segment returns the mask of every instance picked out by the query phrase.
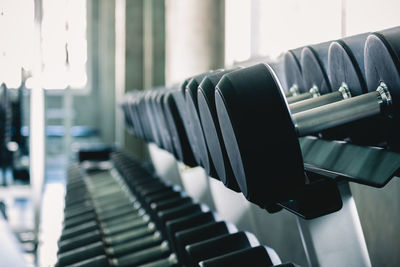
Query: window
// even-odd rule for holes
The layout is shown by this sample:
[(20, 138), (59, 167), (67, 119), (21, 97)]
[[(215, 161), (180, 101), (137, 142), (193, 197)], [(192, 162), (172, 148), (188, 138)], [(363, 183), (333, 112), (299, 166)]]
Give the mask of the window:
[(0, 34), (1, 38), (0, 45), (0, 83), (5, 83), (10, 88), (18, 88), (21, 83), (21, 68), (28, 70), (32, 69), (33, 59), (33, 48), (32, 44), (34, 41), (34, 0), (0, 0)]
[(87, 82), (87, 73), (86, 69), (87, 57), (87, 42), (86, 31), (87, 25), (86, 0), (61, 0), (57, 1), (51, 0), (43, 0), (42, 40), (43, 74), (44, 88), (49, 89), (63, 89), (69, 86), (72, 88), (84, 88)]

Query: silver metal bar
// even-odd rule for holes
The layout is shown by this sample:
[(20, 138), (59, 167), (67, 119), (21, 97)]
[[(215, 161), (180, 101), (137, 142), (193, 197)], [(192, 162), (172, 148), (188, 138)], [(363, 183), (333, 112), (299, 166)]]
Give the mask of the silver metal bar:
[(298, 95), (292, 96), (288, 98), (287, 99), (288, 104), (291, 104), (296, 102), (301, 101), (312, 98), (315, 96), (312, 93), (308, 92), (307, 93), (303, 93)]
[(340, 101), (344, 99), (342, 93), (338, 91), (335, 92), (327, 94), (314, 98), (307, 99), (302, 101), (296, 102), (289, 105), (290, 110), (292, 114), (300, 112), (314, 108), (332, 103)]
[(301, 137), (337, 126), (379, 114), (381, 113), (382, 98), (380, 92), (377, 91), (341, 101), (329, 104), (294, 114), (292, 116), (298, 135)]

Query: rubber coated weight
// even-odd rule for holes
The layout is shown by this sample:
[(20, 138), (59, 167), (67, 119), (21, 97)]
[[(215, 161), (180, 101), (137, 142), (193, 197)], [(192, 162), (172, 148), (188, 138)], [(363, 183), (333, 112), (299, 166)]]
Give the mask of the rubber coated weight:
[(203, 166), (209, 176), (213, 177), (218, 179), (219, 178), (214, 165), (210, 158), (211, 156), (205, 141), (203, 129), (200, 121), (197, 94), (198, 87), (201, 82), (206, 75), (206, 74), (196, 76), (191, 79), (186, 87), (186, 107), (190, 118), (189, 123), (189, 127), (191, 130), (198, 149), (201, 162), (201, 166)]
[(368, 91), (372, 92), (376, 90), (380, 83), (384, 82), (390, 92), (392, 102), (389, 115), (381, 126), (385, 130), (388, 144), (391, 149), (398, 151), (400, 151), (400, 140), (399, 142), (400, 128), (399, 124), (400, 116), (400, 33), (400, 27), (396, 27), (371, 34), (366, 41), (365, 50), (365, 73), (368, 87)]
[(228, 157), (217, 117), (217, 113), (215, 103), (215, 87), (223, 76), (224, 75), (235, 70), (227, 70), (208, 75), (203, 79), (198, 88), (197, 96), (198, 102), (199, 113), (206, 143), (210, 153), (209, 154), (217, 173), (218, 178), (223, 182), (225, 186), (237, 192), (240, 191), (237, 183), (230, 163)]
[(176, 244), (176, 251), (178, 257), (182, 263), (187, 264), (190, 262), (190, 259), (187, 259), (185, 248), (188, 245), (202, 241), (219, 236), (220, 236), (238, 231), (233, 225), (229, 225), (225, 222), (212, 222), (206, 224), (191, 228), (186, 230), (180, 231), (175, 234)]
[(179, 98), (179, 96), (174, 96), (174, 94), (182, 94), (178, 91), (176, 91), (166, 93), (164, 100), (166, 115), (167, 120), (171, 134), (172, 141), (178, 160), (179, 160), (189, 166), (195, 166), (196, 162), (189, 141), (185, 128), (183, 119), (178, 111), (178, 107), (176, 103), (175, 98)]
[[(245, 197), (252, 202), (264, 207), (272, 200), (286, 199), (291, 197), (293, 189), (305, 183), (302, 155), (292, 120), (284, 97), (271, 69), (262, 63), (254, 66), (235, 71), (227, 74), (218, 82), (215, 98), (218, 118), (224, 142), (232, 168), (240, 188)], [(289, 168), (287, 162), (293, 163)]]
[(162, 128), (164, 129), (163, 131), (166, 136), (167, 143), (168, 145), (167, 149), (170, 153), (176, 157), (176, 153), (174, 147), (172, 136), (169, 125), (167, 116), (165, 115), (167, 114), (164, 100), (167, 92), (163, 92), (162, 94), (158, 96), (157, 101), (158, 106), (159, 110), (159, 115), (161, 119)]
[(236, 233), (223, 235), (189, 245), (186, 248), (186, 252), (189, 256), (192, 262), (187, 266), (198, 266), (199, 262), (204, 260), (209, 259), (238, 250), (248, 248), (259, 245), (258, 241), (255, 236), (247, 232), (238, 232)]
[(329, 48), (328, 57), (328, 71), (333, 91), (337, 90), (345, 83), (350, 91), (352, 96), (360, 95), (367, 92), (364, 67), (364, 51), (365, 43), (369, 33), (365, 33), (345, 38), (332, 42)]
[(216, 267), (245, 266), (251, 262), (251, 266), (257, 267), (274, 266), (281, 263), (279, 258), (274, 250), (265, 246), (256, 246), (258, 247), (249, 248), (236, 251), (207, 260), (201, 262), (199, 265), (203, 267)]
[(308, 46), (303, 49), (301, 55), (301, 66), (303, 79), (305, 88), (308, 90), (315, 86), (316, 86), (321, 94), (330, 93), (332, 90), (328, 76), (327, 72), (328, 70), (328, 53), (329, 47), (331, 42), (326, 42), (315, 45)]
[(302, 93), (307, 93), (310, 88), (306, 89), (304, 85), (300, 62), (301, 56), (301, 52), (303, 48), (301, 47), (302, 48), (293, 49), (286, 52), (284, 56), (284, 67), (285, 79), (287, 87), (287, 91), (290, 91), (291, 88), (296, 87), (297, 87), (299, 92)]
[(193, 153), (193, 155), (198, 166), (199, 165), (201, 164), (201, 160), (198, 148), (190, 127), (190, 118), (188, 114), (187, 114), (185, 90), (187, 85), (191, 78), (188, 78), (182, 83), (181, 88), (172, 95), (174, 98), (176, 105), (184, 126), (185, 132), (186, 130), (186, 135), (188, 138), (189, 144)]

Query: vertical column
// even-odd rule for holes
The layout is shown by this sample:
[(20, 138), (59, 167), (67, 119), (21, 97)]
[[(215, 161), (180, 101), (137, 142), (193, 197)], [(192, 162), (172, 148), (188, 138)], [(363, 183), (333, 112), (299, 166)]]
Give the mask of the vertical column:
[[(123, 35), (124, 40), (120, 40), (121, 45), (125, 47), (121, 51), (124, 58), (124, 73), (118, 79), (123, 79), (124, 85), (124, 93), (135, 89), (142, 90), (144, 86), (143, 58), (143, 53), (144, 49), (143, 44), (143, 0), (123, 0), (124, 7), (119, 10), (124, 13), (125, 20), (121, 21), (122, 28), (118, 29)], [(130, 151), (138, 157), (143, 159), (147, 157), (147, 151), (145, 146), (142, 141), (124, 131), (124, 148)], [(125, 121), (120, 121), (118, 124), (121, 128)]]
[(143, 37), (144, 45), (143, 49), (144, 55), (143, 61), (144, 67), (144, 88), (147, 89), (158, 86), (161, 86), (165, 84), (165, 0), (150, 0), (148, 1), (144, 1), (143, 12), (143, 31), (144, 35)]
[(33, 192), (32, 196), (34, 207), (34, 218), (35, 222), (34, 229), (36, 242), (38, 237), (40, 216), (40, 210), (42, 191), (45, 173), (45, 115), (44, 90), (42, 86), (42, 78), (41, 35), (42, 9), (42, 0), (35, 0), (35, 13), (34, 17), (35, 25), (35, 41), (33, 45), (35, 53), (34, 65), (32, 71), (32, 76), (34, 79), (34, 85), (31, 90), (30, 103), (30, 165), (30, 171), (31, 183)]
[(115, 110), (116, 106), (115, 101), (115, 27), (115, 1), (105, 0), (95, 1), (98, 6), (98, 28), (96, 41), (98, 46), (97, 54), (98, 72), (95, 78), (98, 82), (97, 87), (93, 89), (98, 91), (98, 115), (97, 117), (101, 132), (101, 136), (104, 142), (109, 143), (113, 143), (115, 140)]
[(224, 66), (224, 23), (225, 19), (224, 14), (224, 1), (202, 0), (203, 1), (190, 0), (182, 1), (166, 0), (166, 83), (170, 84), (182, 81), (189, 76), (212, 69), (220, 68)]

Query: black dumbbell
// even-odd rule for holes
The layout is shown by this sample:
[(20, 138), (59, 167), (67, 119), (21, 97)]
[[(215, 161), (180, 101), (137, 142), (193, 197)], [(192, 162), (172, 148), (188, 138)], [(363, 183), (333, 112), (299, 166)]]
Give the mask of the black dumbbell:
[(193, 138), (192, 142), (195, 142), (200, 162), (199, 161), (199, 165), (205, 169), (207, 174), (214, 178), (218, 178), (218, 175), (216, 171), (213, 163), (210, 158), (210, 153), (207, 147), (204, 137), (203, 128), (202, 128), (199, 115), (197, 95), (197, 90), (199, 85), (203, 79), (205, 77), (219, 71), (209, 73), (205, 73), (197, 75), (190, 79), (186, 87), (185, 91), (186, 111), (189, 119), (185, 122), (188, 124), (187, 127), (190, 131)]
[(304, 83), (302, 73), (300, 62), (301, 57), (301, 53), (304, 47), (300, 47), (300, 48), (289, 50), (285, 53), (283, 61), (284, 69), (285, 80), (287, 88), (286, 87), (285, 95), (287, 98), (299, 95), (303, 93), (307, 93)]
[(184, 120), (181, 115), (178, 109), (178, 106), (175, 99), (180, 99), (181, 92), (177, 90), (165, 93), (165, 99), (164, 97), (165, 117), (166, 117), (174, 148), (178, 160), (184, 163), (189, 166), (193, 167), (197, 165), (190, 143), (189, 138), (185, 129)]
[[(201, 165), (201, 161), (199, 149), (197, 146), (196, 138), (194, 134), (192, 133), (191, 122), (191, 117), (189, 116), (186, 104), (186, 88), (190, 81), (191, 81), (192, 77), (190, 77), (183, 82), (179, 90), (176, 91), (173, 95), (179, 113), (183, 121), (183, 123), (189, 142), (189, 144), (192, 150), (194, 157), (196, 161), (197, 165)], [(205, 73), (197, 75), (198, 77), (207, 74)]]
[(211, 267), (240, 266), (244, 266), (251, 262), (251, 266), (259, 267), (266, 266), (273, 266), (280, 265), (281, 261), (278, 255), (273, 249), (266, 246), (258, 246), (256, 247), (248, 248), (236, 251), (216, 257), (200, 262), (199, 265), (203, 267)]
[(219, 236), (231, 233), (237, 232), (236, 226), (220, 221), (218, 222), (211, 222), (195, 227), (186, 230), (180, 231), (175, 234), (176, 246), (176, 252), (178, 257), (183, 264), (188, 264), (189, 260), (186, 255), (185, 248), (187, 245), (202, 241)]
[(204, 241), (202, 241), (186, 246), (186, 252), (188, 255), (188, 259), (190, 259), (188, 266), (198, 266), (199, 262), (219, 256), (225, 254), (235, 251), (256, 246), (259, 246), (259, 242), (253, 234), (246, 232), (239, 232), (235, 233), (219, 236), (215, 237)]
[(224, 74), (225, 74), (237, 69), (227, 70), (208, 75), (203, 79), (198, 87), (197, 95), (199, 115), (201, 120), (201, 124), (203, 129), (205, 142), (210, 152), (210, 159), (207, 159), (209, 155), (204, 155), (205, 160), (211, 160), (216, 170), (218, 178), (223, 182), (225, 186), (239, 193), (239, 188), (230, 165), (226, 151), (225, 146), (222, 141), (222, 136), (217, 117), (215, 105), (215, 87)]

